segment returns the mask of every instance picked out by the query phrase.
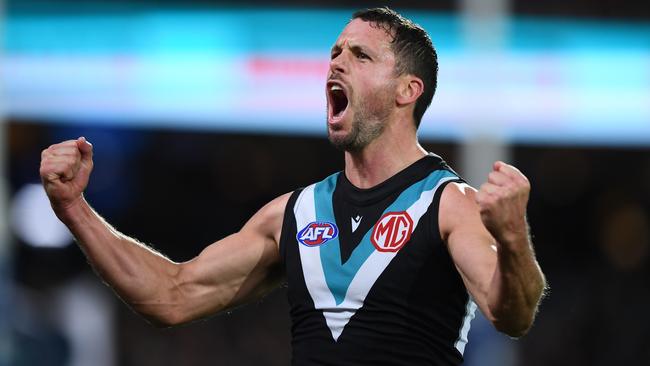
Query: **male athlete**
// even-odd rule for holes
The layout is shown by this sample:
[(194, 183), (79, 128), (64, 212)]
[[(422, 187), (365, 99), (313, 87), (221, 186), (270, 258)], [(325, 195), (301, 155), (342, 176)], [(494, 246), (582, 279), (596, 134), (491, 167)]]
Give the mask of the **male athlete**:
[(435, 92), (437, 72), (436, 53), (425, 31), (386, 7), (356, 12), (333, 46), (326, 87), (328, 136), (332, 144), (345, 152), (345, 170), (322, 181), (274, 199), (254, 215), (240, 231), (210, 245), (191, 261), (177, 264), (108, 225), (82, 197), (92, 169), (92, 146), (83, 137), (51, 146), (43, 151), (40, 174), (55, 213), (68, 227), (98, 273), (132, 308), (155, 323), (168, 326), (203, 318), (258, 298), (286, 280), (291, 309), (294, 365), (460, 365), (470, 323), (477, 305), (498, 330), (515, 337), (525, 334), (532, 324), (545, 284), (530, 241), (525, 214), (530, 187), (526, 178), (516, 168), (498, 161), (479, 191), (468, 186), (437, 156), (426, 152), (417, 142), (416, 129)]

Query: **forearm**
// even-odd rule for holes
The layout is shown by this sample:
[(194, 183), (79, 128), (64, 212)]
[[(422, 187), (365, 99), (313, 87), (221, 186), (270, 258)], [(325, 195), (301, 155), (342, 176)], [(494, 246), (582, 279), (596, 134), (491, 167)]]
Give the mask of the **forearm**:
[(174, 279), (179, 270), (179, 266), (141, 243), (117, 231), (94, 211), (82, 198), (79, 203), (63, 211), (56, 211), (57, 215), (68, 227), (74, 236), (78, 244), (97, 273), (121, 298), (137, 311), (152, 321), (158, 323), (166, 323), (165, 319), (175, 303)]
[(493, 322), (496, 328), (509, 335), (517, 337), (525, 334), (532, 324), (536, 313), (539, 302), (543, 294), (546, 284), (543, 274), (535, 258), (534, 253), (529, 237), (527, 234), (507, 241), (503, 239), (498, 243), (497, 256), (497, 265), (493, 275), (488, 294), (488, 306), (493, 318)]

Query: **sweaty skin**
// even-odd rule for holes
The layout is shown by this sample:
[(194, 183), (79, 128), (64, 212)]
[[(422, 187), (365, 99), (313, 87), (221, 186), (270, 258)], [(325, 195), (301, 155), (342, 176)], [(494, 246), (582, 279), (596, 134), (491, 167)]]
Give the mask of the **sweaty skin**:
[[(195, 258), (187, 262), (176, 263), (113, 228), (92, 209), (83, 197), (92, 169), (92, 145), (82, 137), (50, 146), (43, 151), (40, 172), (43, 184), (55, 213), (69, 228), (94, 268), (125, 302), (154, 323), (167, 326), (189, 322), (233, 307), (261, 296), (278, 285), (283, 278), (278, 247), (283, 217), (289, 194), (282, 195), (264, 206), (237, 232), (210, 245)], [(545, 286), (545, 279), (537, 263), (528, 233), (526, 210), (530, 186), (525, 176), (513, 166), (497, 161), (484, 184), (478, 191), (464, 184), (453, 183), (446, 186), (441, 197), (439, 223), (441, 235), (468, 290), (482, 311), (498, 330), (512, 336), (522, 336), (531, 327)], [(333, 47), (326, 87), (328, 107), (327, 125), (329, 138), (334, 145), (352, 142), (356, 144), (345, 151), (345, 175), (351, 183), (360, 188), (369, 188), (377, 185), (426, 155), (426, 151), (419, 145), (413, 115), (414, 106), (425, 84), (415, 75), (395, 73), (395, 56), (390, 48), (391, 36), (385, 30), (356, 18), (346, 26)], [(335, 116), (332, 112), (332, 85), (344, 90), (348, 101), (347, 110)]]

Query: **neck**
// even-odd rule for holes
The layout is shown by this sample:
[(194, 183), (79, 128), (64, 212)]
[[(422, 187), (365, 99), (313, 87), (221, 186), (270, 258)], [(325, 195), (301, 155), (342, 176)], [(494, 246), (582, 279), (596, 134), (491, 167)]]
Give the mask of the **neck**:
[(346, 151), (345, 156), (345, 174), (349, 181), (358, 188), (370, 188), (381, 183), (415, 162), (425, 156), (428, 153), (419, 145), (415, 132), (405, 135), (386, 130), (383, 134), (373, 141), (367, 146), (359, 151), (352, 152)]

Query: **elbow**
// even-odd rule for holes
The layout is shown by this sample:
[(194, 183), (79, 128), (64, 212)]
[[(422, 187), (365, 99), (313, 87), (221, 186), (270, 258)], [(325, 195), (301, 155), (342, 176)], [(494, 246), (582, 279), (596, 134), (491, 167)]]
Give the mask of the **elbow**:
[(525, 336), (530, 330), (532, 326), (532, 321), (528, 322), (524, 322), (512, 323), (505, 324), (497, 321), (493, 323), (496, 329), (500, 332), (512, 338), (516, 339)]
[(178, 321), (174, 319), (163, 318), (159, 318), (145, 317), (146, 321), (151, 325), (156, 328), (161, 329), (171, 328), (174, 327), (184, 324), (184, 322)]
[(161, 329), (170, 328), (179, 325), (178, 323), (171, 319), (167, 319), (158, 317), (147, 316), (143, 316), (147, 323), (156, 328)]
[(189, 308), (185, 305), (186, 301), (175, 291), (164, 292), (164, 296), (159, 293), (146, 299), (142, 299), (135, 301), (126, 301), (135, 312), (146, 320), (151, 325), (158, 328), (167, 328), (177, 326), (191, 321)]
[(512, 338), (516, 339), (525, 336), (531, 329), (535, 319), (536, 311), (534, 310), (527, 310), (519, 309), (519, 311), (515, 311), (515, 309), (509, 308), (508, 310), (502, 309), (498, 312), (489, 312), (488, 318), (496, 330)]
[(183, 283), (178, 280), (178, 275), (180, 271), (170, 274), (168, 281), (161, 282), (161, 286), (157, 287), (157, 290), (151, 293), (147, 297), (136, 303), (131, 303), (134, 310), (145, 319), (148, 323), (157, 328), (168, 328), (184, 324), (191, 321), (190, 310), (188, 303), (187, 292), (184, 288)]
[(523, 305), (514, 307), (511, 303), (505, 306), (501, 306), (495, 309), (491, 309), (489, 318), (496, 330), (513, 338), (519, 338), (528, 334), (534, 324), (541, 300), (545, 296), (547, 289), (546, 282), (542, 280), (531, 299)]
[(203, 319), (211, 315), (215, 315), (223, 312), (225, 308), (213, 309), (207, 313), (202, 313), (183, 306), (171, 306), (166, 309), (160, 309), (155, 313), (147, 313), (149, 314), (139, 313), (144, 317), (148, 323), (157, 328), (169, 328), (179, 326)]
[(531, 329), (535, 319), (535, 311), (527, 314), (520, 314), (516, 316), (491, 317), (491, 321), (496, 330), (508, 336), (516, 339), (525, 336)]
[(164, 309), (158, 308), (156, 311), (138, 310), (135, 311), (144, 318), (148, 323), (157, 328), (168, 328), (178, 326), (189, 322), (190, 321), (188, 317), (184, 315), (184, 313), (178, 309), (174, 307), (169, 307), (171, 308)]

